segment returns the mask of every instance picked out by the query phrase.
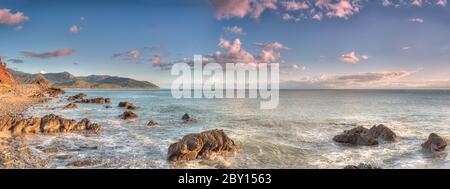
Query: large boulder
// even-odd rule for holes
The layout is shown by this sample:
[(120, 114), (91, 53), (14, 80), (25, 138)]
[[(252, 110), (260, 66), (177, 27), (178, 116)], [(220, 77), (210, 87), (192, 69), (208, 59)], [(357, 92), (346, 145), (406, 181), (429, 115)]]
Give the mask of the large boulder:
[(130, 111), (125, 111), (124, 113), (120, 115), (121, 118), (125, 120), (131, 120), (139, 118), (137, 117), (139, 116), (135, 113)]
[(433, 152), (441, 152), (445, 150), (447, 145), (447, 141), (445, 139), (434, 133), (431, 133), (428, 138), (428, 139), (424, 144), (423, 142), (422, 147), (426, 150)]
[(100, 97), (99, 98), (87, 99), (81, 99), (75, 102), (78, 103), (91, 103), (100, 104), (111, 103), (112, 100), (110, 98), (106, 98)]
[(124, 108), (129, 110), (133, 110), (137, 109), (137, 106), (132, 103), (128, 102), (124, 101), (126, 102), (120, 102), (118, 105), (118, 107)]
[(82, 93), (78, 93), (78, 94), (71, 96), (68, 97), (68, 100), (71, 101), (80, 100), (87, 96), (86, 94)]
[(206, 131), (201, 133), (189, 134), (185, 136), (177, 142), (170, 145), (168, 151), (168, 160), (171, 161), (187, 160), (204, 159), (209, 159), (213, 155), (224, 155), (222, 154), (233, 152), (237, 150), (237, 146), (234, 141), (227, 136), (222, 130), (216, 129), (214, 130)]
[(101, 132), (101, 126), (95, 123), (91, 123), (89, 119), (84, 119), (78, 122), (74, 120), (70, 119), (65, 119), (59, 116), (52, 114), (43, 117), (39, 117), (25, 118), (6, 116), (0, 118), (0, 132), (15, 135), (30, 133), (56, 133), (67, 132), (84, 131), (97, 134)]
[(359, 145), (370, 146), (377, 145), (379, 144), (379, 140), (381, 140), (389, 142), (394, 142), (396, 139), (396, 135), (392, 130), (385, 126), (381, 124), (380, 125), (376, 125), (369, 129), (366, 128), (361, 126), (359, 127), (354, 128), (334, 137), (333, 140), (336, 142), (341, 143), (345, 143), (355, 145)]

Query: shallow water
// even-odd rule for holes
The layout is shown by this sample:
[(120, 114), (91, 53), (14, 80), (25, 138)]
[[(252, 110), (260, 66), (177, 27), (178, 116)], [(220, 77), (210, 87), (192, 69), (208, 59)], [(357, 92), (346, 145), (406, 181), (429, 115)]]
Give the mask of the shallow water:
[[(87, 168), (214, 168), (218, 167), (239, 168), (340, 168), (349, 164), (369, 163), (385, 168), (450, 168), (450, 158), (444, 153), (434, 157), (422, 151), (420, 145), (431, 132), (436, 132), (445, 137), (450, 133), (450, 91), (440, 90), (288, 90), (280, 92), (280, 103), (277, 109), (260, 111), (258, 99), (173, 99), (169, 91), (111, 91), (73, 90), (65, 95), (72, 95), (82, 92), (87, 94), (88, 98), (101, 97), (113, 98), (112, 108), (108, 109), (98, 104), (79, 104), (79, 108), (65, 110), (61, 107), (67, 104), (66, 96), (31, 108), (26, 113), (34, 116), (52, 113), (68, 118), (78, 119), (87, 118), (102, 125), (103, 131), (100, 136), (85, 136), (77, 133), (37, 136), (30, 136), (28, 142), (37, 151), (54, 147), (59, 150), (42, 155), (52, 158), (49, 168), (71, 168), (68, 163), (79, 160), (90, 160), (94, 162), (81, 166)], [(189, 133), (207, 130), (220, 127), (242, 147), (235, 156), (219, 158), (212, 161), (195, 161), (172, 164), (166, 161), (167, 148), (172, 143)], [(394, 130), (399, 136), (398, 142), (371, 147), (355, 147), (337, 144), (332, 141), (333, 136), (355, 126), (371, 126), (375, 124), (385, 124)], [(124, 121), (118, 117), (124, 110), (116, 106), (121, 101), (129, 101), (141, 107), (136, 112), (140, 117), (135, 121)], [(191, 124), (183, 124), (180, 119), (186, 111), (198, 121)], [(147, 122), (152, 119), (160, 123), (160, 127), (152, 128), (146, 126)]]

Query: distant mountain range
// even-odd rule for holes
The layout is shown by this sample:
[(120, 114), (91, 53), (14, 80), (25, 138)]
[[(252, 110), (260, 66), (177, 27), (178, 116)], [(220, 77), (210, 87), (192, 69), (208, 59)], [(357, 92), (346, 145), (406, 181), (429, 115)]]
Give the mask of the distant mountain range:
[(13, 70), (10, 69), (9, 71), (17, 82), (26, 83), (30, 83), (34, 82), (39, 79), (43, 79), (55, 87), (66, 88), (73, 88), (112, 89), (159, 89), (159, 86), (150, 82), (144, 81), (140, 81), (128, 78), (104, 75), (92, 75), (84, 77), (77, 77), (73, 75), (68, 72), (57, 73), (35, 74), (31, 74)]

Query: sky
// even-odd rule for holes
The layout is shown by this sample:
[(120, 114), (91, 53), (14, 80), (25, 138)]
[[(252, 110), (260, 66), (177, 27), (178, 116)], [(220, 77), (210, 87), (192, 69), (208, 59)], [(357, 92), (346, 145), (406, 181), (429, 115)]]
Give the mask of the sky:
[(69, 72), (78, 76), (103, 74), (126, 77), (153, 82), (167, 88), (175, 77), (170, 75), (170, 67), (173, 63), (191, 61), (194, 55), (204, 55), (208, 61), (221, 63), (230, 62), (281, 63), (281, 88), (450, 88), (450, 9), (447, 0), (221, 0), (81, 0), (75, 1), (55, 0), (0, 0), (0, 54), (10, 68), (31, 73)]

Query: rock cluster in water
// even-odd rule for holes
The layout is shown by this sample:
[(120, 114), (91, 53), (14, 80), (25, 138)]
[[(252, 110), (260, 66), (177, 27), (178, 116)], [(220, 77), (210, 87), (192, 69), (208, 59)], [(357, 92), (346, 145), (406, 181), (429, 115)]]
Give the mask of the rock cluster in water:
[(345, 131), (341, 134), (334, 137), (333, 140), (336, 142), (341, 143), (345, 143), (355, 145), (362, 145), (367, 146), (378, 145), (380, 140), (391, 142), (394, 142), (396, 139), (396, 135), (392, 130), (385, 126), (381, 124), (380, 125), (376, 125), (369, 129), (359, 126), (361, 127), (354, 128), (350, 130)]
[(225, 153), (229, 153), (237, 150), (237, 146), (234, 141), (227, 136), (222, 130), (216, 129), (215, 130), (205, 131), (200, 133), (190, 134), (187, 135), (177, 142), (170, 145), (168, 151), (168, 160), (171, 161), (188, 160), (203, 159), (207, 159), (213, 155), (221, 155)]
[(112, 102), (111, 98), (107, 98), (99, 97), (100, 98), (86, 99), (81, 99), (76, 101), (76, 103), (90, 103), (101, 104), (110, 103)]
[(80, 100), (87, 96), (87, 95), (83, 93), (81, 93), (71, 96), (68, 97), (68, 101), (71, 101)]
[(97, 134), (101, 132), (101, 126), (95, 123), (91, 123), (89, 119), (84, 119), (78, 122), (74, 120), (70, 119), (65, 119), (59, 116), (52, 114), (41, 117), (24, 118), (16, 117), (4, 117), (0, 118), (0, 131), (3, 133), (7, 133), (12, 135), (16, 135), (30, 133), (58, 133), (63, 132), (86, 131), (91, 132)]
[(182, 119), (184, 123), (188, 123), (193, 121), (193, 119), (189, 114), (185, 113), (182, 117)]

